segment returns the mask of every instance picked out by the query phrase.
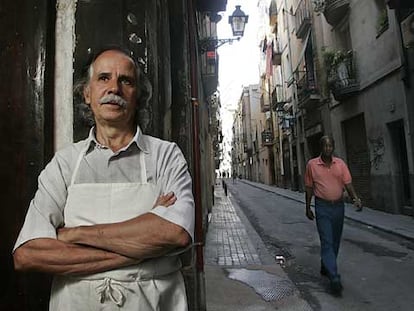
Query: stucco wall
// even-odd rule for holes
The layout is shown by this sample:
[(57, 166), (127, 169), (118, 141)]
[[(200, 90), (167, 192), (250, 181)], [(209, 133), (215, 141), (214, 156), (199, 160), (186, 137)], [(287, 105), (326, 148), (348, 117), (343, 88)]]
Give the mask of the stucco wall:
[[(408, 125), (404, 87), (400, 78), (399, 71), (384, 78), (380, 81), (359, 93), (358, 96), (343, 102), (331, 111), (332, 129), (336, 142), (336, 154), (346, 160), (346, 154), (343, 130), (343, 122), (362, 113), (364, 114), (366, 132), (371, 164), (371, 193), (375, 208), (392, 212), (397, 212), (399, 208), (398, 191), (396, 188), (398, 176), (398, 164), (394, 158), (392, 141), (387, 124), (398, 120), (403, 119), (406, 135), (408, 137)], [(407, 140), (407, 151), (411, 150), (408, 138)], [(409, 163), (410, 167), (410, 172), (412, 172), (412, 163)]]
[(383, 32), (378, 35), (378, 17), (379, 13), (374, 1), (360, 1), (351, 1), (351, 6), (349, 18), (349, 25), (353, 50), (356, 51), (356, 56), (357, 70), (361, 88), (364, 88), (397, 68), (401, 66), (401, 62), (398, 42), (397, 38), (399, 34), (396, 29), (395, 16), (393, 11), (388, 11), (389, 27)]

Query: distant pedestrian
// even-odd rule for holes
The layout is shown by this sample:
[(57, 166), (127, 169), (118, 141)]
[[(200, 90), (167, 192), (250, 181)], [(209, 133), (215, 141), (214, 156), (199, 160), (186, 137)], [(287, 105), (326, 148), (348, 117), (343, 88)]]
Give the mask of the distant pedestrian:
[(312, 196), (315, 195), (315, 203), (316, 222), (321, 244), (321, 274), (329, 277), (332, 293), (340, 297), (342, 290), (342, 286), (340, 277), (337, 266), (337, 259), (343, 227), (344, 215), (344, 207), (343, 192), (345, 188), (352, 199), (358, 211), (362, 210), (361, 200), (357, 196), (352, 183), (352, 177), (346, 164), (342, 159), (333, 156), (334, 148), (334, 141), (332, 137), (328, 136), (323, 136), (320, 140), (321, 155), (308, 161), (305, 174), (306, 198), (306, 216), (312, 221), (315, 216), (310, 207)]
[(236, 175), (236, 171), (233, 171), (232, 177), (233, 181), (233, 185), (235, 183)]
[(223, 181), (223, 187), (225, 195), (227, 198), (228, 191), (227, 190), (227, 186), (226, 182)]

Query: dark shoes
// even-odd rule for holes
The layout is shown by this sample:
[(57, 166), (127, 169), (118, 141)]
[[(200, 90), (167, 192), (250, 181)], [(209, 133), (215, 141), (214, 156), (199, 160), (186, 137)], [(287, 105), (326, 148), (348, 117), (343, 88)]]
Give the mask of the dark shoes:
[(331, 279), (330, 284), (331, 291), (334, 296), (339, 297), (342, 295), (342, 291), (343, 287), (339, 278), (333, 278), (335, 279)]
[(324, 276), (328, 277), (329, 275), (327, 270), (323, 264), (321, 262), (321, 266), (320, 273), (323, 277)]
[(330, 288), (332, 295), (337, 296), (335, 297), (340, 297), (342, 294), (343, 287), (340, 280), (340, 276), (338, 275), (332, 278), (329, 276), (329, 272), (321, 261), (321, 265), (320, 274), (329, 278), (330, 278)]

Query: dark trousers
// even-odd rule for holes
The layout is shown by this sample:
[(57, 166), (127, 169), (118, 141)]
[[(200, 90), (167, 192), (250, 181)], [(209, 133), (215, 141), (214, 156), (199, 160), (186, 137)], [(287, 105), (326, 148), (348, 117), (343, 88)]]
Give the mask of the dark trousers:
[(330, 278), (333, 279), (339, 278), (337, 266), (337, 259), (343, 227), (344, 217), (344, 202), (342, 201), (333, 203), (324, 201), (317, 198), (315, 198), (315, 207), (317, 228), (319, 233), (321, 248), (321, 260), (323, 264), (328, 272)]

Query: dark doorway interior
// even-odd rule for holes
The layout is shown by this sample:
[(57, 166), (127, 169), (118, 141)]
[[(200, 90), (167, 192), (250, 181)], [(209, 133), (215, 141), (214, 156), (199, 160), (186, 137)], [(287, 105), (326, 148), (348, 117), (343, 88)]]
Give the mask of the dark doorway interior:
[(391, 138), (394, 163), (396, 169), (394, 174), (396, 178), (398, 185), (397, 189), (399, 189), (399, 196), (401, 200), (402, 207), (400, 212), (404, 214), (412, 214), (412, 206), (410, 190), (409, 171), (406, 144), (404, 126), (403, 119), (396, 121), (388, 124), (389, 133)]
[(370, 189), (370, 172), (371, 166), (369, 149), (367, 144), (367, 140), (364, 116), (365, 115), (361, 114), (343, 122), (344, 135), (348, 166), (352, 175), (353, 184), (358, 193), (361, 197), (364, 205), (373, 206), (372, 196)]
[(307, 138), (307, 143), (310, 156), (311, 159), (320, 155), (320, 138), (324, 135), (321, 133), (317, 133), (319, 134), (316, 134)]
[(291, 186), (291, 174), (290, 155), (289, 143), (288, 139), (284, 139), (282, 145), (283, 143), (283, 157), (284, 175), (283, 180), (284, 188), (290, 188)]

